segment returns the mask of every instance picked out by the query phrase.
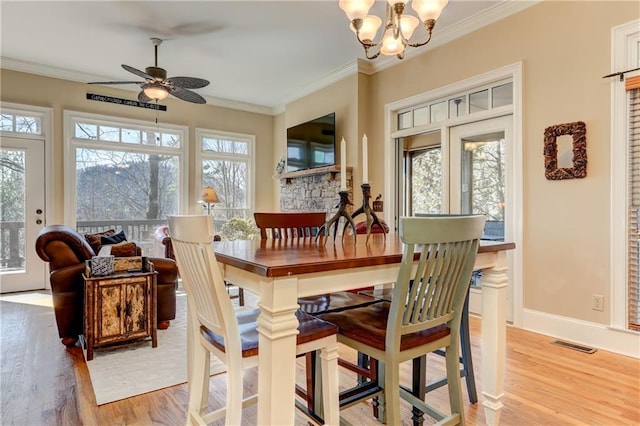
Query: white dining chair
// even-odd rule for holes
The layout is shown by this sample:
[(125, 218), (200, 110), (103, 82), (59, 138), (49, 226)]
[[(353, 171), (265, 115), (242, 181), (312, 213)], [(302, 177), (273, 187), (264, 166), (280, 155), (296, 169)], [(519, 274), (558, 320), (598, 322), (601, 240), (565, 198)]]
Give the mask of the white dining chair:
[[(243, 399), (243, 373), (245, 368), (257, 365), (259, 353), (257, 325), (258, 309), (236, 314), (230, 299), (212, 247), (213, 236), (213, 218), (207, 215), (187, 216), (168, 216), (169, 228), (176, 258), (188, 299), (193, 347), (188, 362), (190, 370), (188, 424), (206, 424), (224, 417), (226, 425), (241, 425), (243, 407), (257, 402), (258, 394)], [(299, 322), (297, 341), (297, 353), (320, 351), (322, 371), (324, 417), (328, 424), (339, 424), (337, 348), (336, 334), (337, 330), (335, 326), (298, 310), (296, 316)], [(209, 386), (210, 375), (209, 368), (210, 354), (213, 354), (227, 365), (227, 387), (226, 406), (215, 410), (208, 410)]]

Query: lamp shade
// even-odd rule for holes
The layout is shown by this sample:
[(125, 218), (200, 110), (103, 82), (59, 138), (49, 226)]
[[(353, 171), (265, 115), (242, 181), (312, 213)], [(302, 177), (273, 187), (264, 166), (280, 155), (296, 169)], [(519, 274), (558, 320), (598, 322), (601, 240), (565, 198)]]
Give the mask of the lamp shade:
[(380, 48), (380, 52), (385, 55), (395, 55), (399, 54), (403, 52), (405, 47), (402, 41), (399, 37), (394, 37), (394, 33), (393, 28), (390, 27), (385, 31), (382, 42), (382, 47)]
[(169, 94), (167, 90), (163, 85), (155, 83), (150, 83), (143, 86), (143, 91), (147, 97), (157, 100), (162, 100), (168, 97)]
[(339, 6), (347, 15), (349, 20), (360, 19), (364, 19), (367, 15), (369, 10), (374, 4), (375, 0), (339, 0)]
[(200, 201), (204, 203), (216, 203), (220, 202), (216, 192), (212, 187), (204, 187), (199, 198)]
[[(382, 20), (378, 17), (374, 15), (369, 15), (364, 18), (360, 32), (360, 38), (363, 40), (373, 40), (375, 37), (378, 30), (382, 23)], [(355, 32), (355, 29), (352, 23), (350, 26), (351, 30)]]
[(413, 9), (417, 12), (423, 22), (429, 19), (437, 20), (445, 6), (447, 5), (449, 0), (413, 0), (412, 5)]

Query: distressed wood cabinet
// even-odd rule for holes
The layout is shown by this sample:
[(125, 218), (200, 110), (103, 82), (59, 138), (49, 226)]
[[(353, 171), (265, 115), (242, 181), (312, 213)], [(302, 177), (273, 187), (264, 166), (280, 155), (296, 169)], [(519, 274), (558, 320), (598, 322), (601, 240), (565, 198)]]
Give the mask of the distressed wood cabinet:
[(134, 272), (118, 271), (111, 275), (99, 277), (88, 277), (85, 273), (85, 310), (84, 317), (85, 333), (84, 337), (87, 353), (87, 360), (93, 359), (94, 351), (100, 348), (118, 348), (141, 342), (150, 340), (153, 348), (157, 347), (157, 327), (156, 314), (157, 294), (156, 273), (151, 265), (151, 270)]

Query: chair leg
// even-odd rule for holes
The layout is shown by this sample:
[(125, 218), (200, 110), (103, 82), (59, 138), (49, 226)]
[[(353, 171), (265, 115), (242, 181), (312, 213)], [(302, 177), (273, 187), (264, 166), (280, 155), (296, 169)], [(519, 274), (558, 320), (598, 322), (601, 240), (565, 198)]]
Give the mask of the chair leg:
[(462, 402), (462, 397), (460, 380), (459, 353), (457, 349), (457, 341), (452, 340), (446, 349), (445, 353), (448, 388), (451, 411), (452, 415), (459, 414), (460, 418), (459, 424), (465, 425), (464, 416), (464, 410)]
[(461, 327), (460, 331), (461, 339), (461, 354), (462, 362), (465, 374), (468, 396), (471, 403), (476, 404), (478, 400), (477, 395), (473, 365), (470, 340), (469, 317), (468, 307), (469, 301), (468, 293), (467, 295), (462, 314)]
[[(426, 368), (427, 356), (424, 355), (413, 359), (413, 365), (412, 392), (414, 396), (423, 401), (425, 400), (426, 374)], [(424, 412), (414, 406), (412, 409), (412, 420), (414, 426), (421, 426), (424, 422)]]
[(391, 362), (385, 364), (384, 382), (385, 408), (386, 423), (389, 425), (400, 425), (401, 423), (400, 409), (399, 380), (399, 363), (391, 361)]
[(243, 288), (239, 287), (238, 289), (239, 305), (240, 306), (244, 306), (245, 304), (244, 292)]
[(310, 410), (314, 411), (315, 391), (315, 386), (317, 381), (315, 377), (316, 371), (316, 351), (312, 352), (305, 353), (305, 358), (306, 392), (305, 398), (307, 406)]
[[(193, 359), (191, 363), (191, 376), (192, 380), (189, 386), (189, 404), (187, 420), (188, 424), (203, 424), (202, 415), (207, 408), (209, 389), (209, 375), (204, 373), (206, 365), (208, 367), (210, 360), (210, 355), (209, 351), (197, 343), (193, 350)], [(207, 373), (210, 368), (207, 367)]]
[(241, 425), (243, 402), (243, 369), (241, 356), (227, 356), (228, 369), (227, 376), (227, 386), (226, 411), (225, 424), (230, 425)]

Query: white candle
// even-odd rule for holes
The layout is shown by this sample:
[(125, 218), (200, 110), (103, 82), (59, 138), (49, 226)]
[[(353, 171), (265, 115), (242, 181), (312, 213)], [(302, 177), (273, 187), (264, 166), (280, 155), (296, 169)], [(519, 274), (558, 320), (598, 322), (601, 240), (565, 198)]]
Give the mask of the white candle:
[(341, 143), (341, 151), (340, 166), (340, 170), (341, 182), (340, 191), (347, 191), (346, 178), (346, 143), (343, 136)]
[(368, 177), (368, 140), (366, 134), (364, 134), (362, 141), (362, 150), (363, 172), (363, 183), (367, 183), (369, 182)]

